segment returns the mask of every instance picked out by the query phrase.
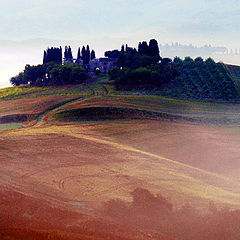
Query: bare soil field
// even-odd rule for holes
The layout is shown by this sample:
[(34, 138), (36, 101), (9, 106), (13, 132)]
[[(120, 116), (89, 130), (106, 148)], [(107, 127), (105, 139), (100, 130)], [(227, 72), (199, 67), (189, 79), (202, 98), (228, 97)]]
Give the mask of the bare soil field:
[(1, 101), (0, 110), (0, 118), (5, 116), (18, 115), (35, 115), (39, 114), (43, 112), (50, 107), (64, 101), (71, 99), (72, 98), (66, 97), (43, 97), (41, 98), (37, 98), (21, 99), (13, 100)]
[[(197, 210), (208, 211), (209, 203), (214, 203), (218, 208), (227, 207), (234, 209), (240, 209), (240, 188), (239, 179), (240, 165), (239, 158), (240, 154), (239, 149), (240, 130), (235, 124), (229, 125), (210, 125), (179, 121), (140, 119), (111, 120), (88, 122), (55, 122), (53, 115), (51, 121), (35, 126), (0, 133), (0, 172), (1, 196), (5, 199), (1, 204), (1, 210), (6, 209), (5, 215), (1, 214), (2, 220), (8, 216), (14, 216), (13, 220), (18, 223), (24, 221), (24, 225), (18, 226), (22, 229), (32, 222), (34, 230), (37, 224), (44, 226), (39, 230), (51, 231), (43, 225), (49, 220), (56, 226), (55, 230), (63, 233), (56, 232), (53, 239), (61, 239), (61, 234), (74, 233), (78, 235), (70, 235), (69, 239), (103, 239), (194, 239), (185, 237), (183, 228), (181, 235), (174, 235), (173, 230), (168, 225), (162, 233), (163, 226), (153, 224), (146, 215), (140, 215), (136, 211), (136, 204), (133, 193), (138, 189), (146, 189), (156, 196), (160, 194), (165, 198), (164, 202), (171, 202), (176, 209), (188, 204)], [(124, 107), (129, 107), (130, 99), (123, 100), (119, 99), (109, 101), (110, 98), (98, 97), (89, 100), (72, 103), (60, 108), (58, 112), (88, 107), (112, 105)], [(214, 117), (215, 110), (222, 113), (221, 118), (225, 114), (218, 105), (211, 113), (211, 105), (207, 105), (204, 114)], [(162, 111), (154, 99), (150, 108), (148, 102), (141, 108), (151, 110)], [(110, 214), (120, 215), (125, 221), (133, 221), (128, 228)], [(133, 219), (129, 216), (126, 220), (121, 214), (127, 209), (139, 218)], [(184, 113), (194, 115), (196, 103), (191, 110), (183, 106)], [(231, 119), (234, 115), (236, 105), (231, 112), (231, 106), (225, 106)], [(140, 103), (134, 102), (131, 106), (140, 108), (146, 99), (139, 99)], [(152, 219), (156, 222), (165, 222), (151, 213)], [(110, 206), (111, 212), (104, 212), (104, 206)], [(204, 234), (195, 239), (215, 239), (207, 238)], [(156, 199), (142, 190), (149, 199)], [(44, 221), (44, 213), (49, 213)], [(206, 106), (198, 105), (201, 110)], [(218, 238), (226, 235), (220, 233)], [(143, 223), (138, 219), (145, 218)], [(239, 113), (236, 109), (237, 120)], [(24, 204), (18, 199), (23, 199)]]

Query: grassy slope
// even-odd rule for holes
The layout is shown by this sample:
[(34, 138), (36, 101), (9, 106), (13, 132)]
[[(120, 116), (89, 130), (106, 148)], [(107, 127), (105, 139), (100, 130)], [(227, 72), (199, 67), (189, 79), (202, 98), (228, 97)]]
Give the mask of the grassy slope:
[(78, 86), (73, 86), (75, 87), (70, 86), (56, 87), (12, 87), (1, 89), (0, 90), (0, 99), (3, 100), (11, 100), (20, 99), (33, 98), (37, 98), (47, 96), (78, 96), (80, 92), (82, 94), (88, 95), (91, 91), (87, 86), (80, 85)]
[[(17, 180), (15, 186), (21, 187), (31, 185), (33, 181), (39, 192), (49, 194), (53, 197), (63, 196), (70, 200), (93, 199), (99, 200), (120, 197), (128, 200), (127, 194), (137, 186), (143, 186), (157, 193), (161, 191), (174, 200), (182, 201), (200, 199), (208, 202), (212, 200), (222, 204), (239, 205), (239, 186), (230, 178), (204, 170), (199, 167), (195, 167), (180, 162), (178, 158), (170, 157), (158, 146), (172, 146), (171, 142), (179, 138), (178, 146), (191, 143), (193, 139), (197, 140), (201, 135), (199, 129), (186, 128), (182, 125), (169, 125), (167, 130), (158, 122), (152, 123), (144, 122), (145, 116), (142, 112), (163, 112), (175, 116), (181, 116), (193, 119), (206, 119), (208, 123), (224, 123), (239, 124), (239, 105), (179, 100), (153, 96), (126, 96), (122, 95), (94, 96), (106, 94), (108, 90), (104, 87), (95, 86), (90, 89), (67, 87), (65, 94), (67, 98), (92, 95), (92, 97), (77, 103), (68, 104), (58, 111), (57, 116), (64, 120), (64, 113), (74, 120), (81, 119), (79, 114), (71, 116), (71, 114), (82, 109), (87, 112), (88, 117), (91, 112), (90, 119), (99, 120), (98, 115), (102, 114), (103, 108), (118, 110), (124, 110), (120, 115), (129, 113), (128, 119), (134, 114), (140, 116), (144, 123), (132, 120), (128, 122), (112, 121), (106, 123), (72, 124), (62, 124), (35, 127), (3, 134), (1, 140), (5, 140), (16, 149), (13, 153), (6, 152), (4, 156), (9, 156), (11, 173), (14, 177), (11, 181), (19, 174), (18, 170), (14, 173), (14, 162), (17, 162), (17, 170), (20, 166), (21, 175), (26, 175), (24, 182)], [(38, 99), (42, 95), (56, 99), (60, 97), (60, 102), (67, 99), (61, 95), (64, 88), (40, 88), (38, 89), (24, 90), (20, 89), (18, 93), (13, 93), (9, 89), (2, 95), (5, 100), (1, 102), (5, 104), (10, 102), (19, 103), (23, 102), (22, 98), (31, 99)], [(172, 131), (176, 126), (183, 128), (185, 132), (189, 131), (190, 141), (186, 143), (181, 137), (181, 131), (176, 134)], [(200, 131), (207, 131), (207, 136), (203, 136), (206, 141), (220, 136), (218, 131), (216, 136), (209, 127)], [(32, 108), (36, 103), (30, 102), (24, 108), (23, 113)], [(79, 160), (86, 161), (86, 166), (82, 167), (82, 162), (77, 166)], [(108, 118), (111, 112), (106, 111), (103, 119)], [(19, 156), (26, 156), (26, 160), (22, 159), (19, 164)], [(161, 150), (151, 149), (148, 142), (152, 145)], [(38, 112), (44, 111), (44, 107), (39, 107)], [(17, 111), (14, 103), (11, 111)], [(167, 138), (168, 134), (174, 134), (173, 138)], [(58, 189), (58, 180), (63, 189)], [(2, 181), (8, 177), (3, 174)], [(92, 236), (85, 239), (96, 239)], [(72, 163), (69, 153), (71, 149)], [(7, 143), (2, 149), (7, 149)], [(14, 152), (20, 154), (14, 157)], [(64, 176), (65, 182), (60, 178)], [(119, 114), (115, 116), (119, 120)], [(227, 138), (223, 141), (231, 141)], [(187, 145), (190, 149), (193, 145)], [(197, 135), (192, 139), (193, 134)], [(28, 177), (30, 173), (34, 174)]]
[(81, 102), (81, 104), (75, 103), (69, 105), (61, 109), (61, 111), (57, 114), (56, 118), (60, 120), (74, 120), (72, 121), (91, 120), (118, 119), (126, 118), (151, 119), (156, 119), (185, 120), (203, 123), (214, 124), (224, 124), (239, 125), (240, 121), (240, 105), (236, 104), (210, 103), (206, 102), (182, 100), (167, 98), (156, 96), (133, 96), (129, 95), (125, 96), (114, 96), (109, 95), (107, 96), (98, 96)]
[[(11, 88), (0, 89), (0, 130), (11, 129), (17, 128), (23, 125), (20, 123), (24, 123), (35, 119), (41, 114), (47, 110), (53, 108), (73, 99), (81, 97), (86, 97), (88, 96), (105, 94), (109, 91), (107, 89), (104, 85), (100, 85), (96, 83), (92, 83), (88, 85), (84, 85), (52, 87), (9, 87)], [(103, 78), (101, 75), (101, 81)]]
[[(226, 123), (239, 123), (239, 105), (227, 104), (222, 104), (218, 103), (214, 104), (195, 101), (195, 102), (152, 96), (95, 96), (64, 106), (58, 111), (57, 115), (52, 116), (52, 120), (57, 116), (58, 119), (65, 120), (72, 120), (76, 121), (81, 120), (92, 120), (121, 119), (122, 114), (126, 120), (137, 118), (140, 119), (152, 118), (151, 112), (158, 113), (164, 112), (169, 115), (154, 116), (153, 119), (164, 119), (168, 120), (169, 116), (186, 117), (189, 119), (206, 119), (205, 123), (217, 123), (221, 124)], [(111, 122), (108, 123), (109, 132), (102, 136), (102, 132), (103, 125), (100, 124), (90, 125), (90, 129), (85, 125), (86, 131), (81, 130), (83, 135), (78, 136), (78, 126), (74, 125), (70, 125), (47, 128), (36, 129), (24, 130), (25, 134), (53, 133), (54, 134), (62, 133), (75, 138), (79, 137), (85, 139), (98, 143), (102, 143), (108, 147), (119, 147), (125, 151), (132, 151), (134, 154), (139, 153), (146, 157), (164, 159), (160, 156), (161, 152), (153, 151), (145, 151), (144, 142), (139, 143), (140, 151), (134, 146), (122, 145), (126, 140), (131, 142), (138, 141), (130, 138), (136, 134), (134, 129), (126, 129), (120, 124), (111, 126)], [(226, 194), (227, 198), (223, 201), (229, 202), (234, 201), (236, 205), (236, 199), (238, 192), (231, 197), (225, 190), (218, 189), (219, 193), (221, 193), (218, 197), (214, 196), (214, 187), (208, 197), (216, 199), (221, 202), (221, 195)], [(200, 191), (199, 192), (188, 189), (189, 193), (195, 195), (202, 197), (203, 192), (201, 192), (199, 187), (203, 184), (202, 179), (197, 177), (198, 178), (192, 181), (200, 182), (193, 185)], [(161, 131), (161, 128), (155, 126), (148, 128), (145, 133), (146, 134), (153, 130), (157, 132)], [(167, 169), (173, 169), (178, 160), (172, 162), (171, 157), (170, 159), (169, 166), (167, 162)], [(102, 142), (98, 137), (100, 136), (105, 138), (109, 135), (113, 142)], [(112, 138), (111, 131), (115, 132), (115, 127), (116, 127), (122, 130), (117, 133), (118, 138)], [(181, 178), (182, 170), (176, 174)], [(84, 111), (87, 117), (85, 118), (81, 116)], [(117, 141), (120, 145), (115, 145), (113, 141)], [(96, 137), (88, 138), (88, 134)], [(138, 123), (136, 122), (135, 128), (138, 129)], [(129, 135), (125, 135), (126, 131), (129, 131)], [(96, 129), (96, 131), (91, 132), (91, 129)], [(189, 175), (183, 178), (189, 179)], [(113, 112), (115, 116), (111, 116)], [(125, 141), (121, 141), (122, 137)], [(201, 189), (205, 192), (204, 188)], [(178, 120), (176, 118), (172, 120)], [(157, 137), (155, 140), (158, 141)]]
[[(190, 122), (204, 123), (213, 126), (220, 125), (224, 129), (226, 125), (230, 125), (234, 128), (240, 124), (240, 112), (239, 104), (215, 103), (172, 99), (154, 96), (113, 96), (112, 95), (95, 97), (71, 104), (65, 106), (52, 118), (63, 121), (91, 121), (106, 120), (119, 120), (123, 119), (128, 120), (132, 119), (135, 129), (123, 128), (129, 127), (126, 123), (125, 126), (120, 124), (108, 122), (108, 127), (104, 128), (104, 123), (96, 122), (90, 125), (97, 130), (91, 134), (103, 134), (103, 136), (108, 137), (117, 142), (121, 143), (129, 142), (132, 146), (137, 147), (134, 151), (137, 149), (145, 150), (148, 144), (138, 140), (141, 138), (135, 139), (131, 137), (137, 134), (138, 122), (135, 123), (134, 119), (147, 119), (170, 120), (176, 121), (179, 120)], [(220, 130), (217, 134), (212, 132), (212, 129), (196, 127), (196, 130), (189, 130), (193, 134), (197, 134), (195, 142), (200, 145), (207, 154), (207, 144), (205, 140), (206, 145), (197, 142), (200, 137), (205, 138), (204, 132), (209, 130), (209, 136), (215, 137), (227, 134), (226, 140), (232, 138), (231, 133), (227, 131), (223, 134)], [(198, 159), (203, 162), (202, 167), (204, 169), (214, 171), (214, 167), (207, 167), (212, 157), (220, 160), (219, 156), (211, 154), (211, 150), (209, 148), (209, 157), (199, 156), (194, 156), (195, 153), (187, 150), (187, 147), (185, 158), (188, 159), (188, 154), (193, 155), (193, 159)], [(147, 136), (150, 131), (154, 131), (158, 132), (161, 128), (157, 128), (152, 125), (145, 133), (143, 129), (139, 128), (143, 133)], [(150, 153), (145, 151), (141, 153), (148, 154), (156, 153), (155, 157), (160, 156), (161, 152), (167, 155), (167, 151), (157, 151), (152, 149)], [(154, 147), (161, 138), (155, 136), (155, 139), (152, 139)], [(220, 152), (222, 150), (217, 145), (215, 150)], [(200, 189), (193, 194), (201, 195)], [(211, 161), (217, 166), (218, 164), (215, 159)], [(115, 127), (121, 129), (120, 133), (114, 129)], [(224, 145), (223, 156), (227, 149)], [(180, 133), (179, 139), (185, 133)], [(190, 144), (194, 137), (193, 135), (191, 141), (185, 144)], [(198, 147), (192, 145), (193, 149)], [(210, 195), (214, 197), (213, 191)], [(176, 158), (176, 162), (181, 160)], [(115, 139), (114, 134), (118, 135)], [(196, 163), (192, 162), (193, 167)], [(211, 140), (208, 145), (211, 146)], [(116, 132), (111, 134), (111, 131)], [(186, 140), (183, 137), (183, 142)], [(195, 191), (189, 190), (193, 193)], [(201, 165), (196, 164), (198, 167)], [(226, 162), (222, 164), (228, 164)], [(221, 192), (220, 188), (218, 191)], [(200, 182), (202, 181), (200, 177)]]

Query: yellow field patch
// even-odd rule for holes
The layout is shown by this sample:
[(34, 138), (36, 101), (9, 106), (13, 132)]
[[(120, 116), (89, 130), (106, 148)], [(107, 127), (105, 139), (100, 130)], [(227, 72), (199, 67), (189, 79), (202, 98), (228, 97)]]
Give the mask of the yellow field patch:
[[(144, 187), (154, 192), (162, 192), (171, 197), (175, 203), (181, 198), (185, 201), (189, 199), (194, 202), (201, 202), (212, 201), (223, 204), (240, 205), (240, 185), (232, 178), (220, 174), (207, 171), (181, 162), (176, 159), (171, 159), (160, 155), (150, 151), (145, 151), (143, 146), (134, 147), (130, 140), (134, 139), (134, 135), (124, 144), (119, 136), (115, 134), (111, 136), (112, 129), (122, 127), (126, 128), (128, 133), (135, 129), (145, 125), (154, 127), (156, 123), (138, 121), (134, 122), (134, 127), (130, 124), (120, 121), (115, 123), (109, 123), (109, 133), (106, 129), (102, 132), (103, 126), (101, 123), (83, 124), (71, 124), (58, 126), (54, 125), (34, 127), (12, 131), (7, 134), (8, 136), (35, 137), (40, 138), (46, 134), (50, 134), (69, 137), (78, 143), (79, 147), (75, 150), (68, 144), (61, 149), (69, 158), (76, 157), (76, 166), (72, 163), (68, 165), (68, 160), (63, 159), (61, 164), (57, 164), (51, 169), (40, 167), (41, 171), (36, 171), (29, 180), (33, 179), (41, 185), (52, 188), (67, 199), (77, 201), (103, 201), (113, 198), (121, 198), (127, 200), (131, 199), (129, 193), (137, 187)], [(82, 163), (82, 162), (88, 154), (84, 152), (88, 148), (97, 163), (93, 163), (89, 160)], [(168, 127), (168, 132), (173, 130), (174, 124)], [(172, 135), (165, 135), (166, 141)]]

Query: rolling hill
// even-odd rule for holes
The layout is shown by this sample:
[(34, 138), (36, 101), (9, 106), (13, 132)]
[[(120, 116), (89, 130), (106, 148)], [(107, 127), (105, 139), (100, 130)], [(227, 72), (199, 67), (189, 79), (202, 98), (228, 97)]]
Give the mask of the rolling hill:
[[(9, 232), (21, 232), (25, 238), (35, 236), (44, 239), (46, 233), (53, 239), (62, 239), (67, 236), (71, 239), (190, 239), (194, 233), (196, 239), (214, 239), (214, 236), (225, 236), (215, 225), (216, 219), (221, 227), (227, 218), (238, 230), (237, 220), (237, 210), (240, 206), (239, 174), (240, 168), (239, 157), (240, 117), (239, 104), (202, 102), (167, 98), (157, 96), (129, 95), (106, 91), (106, 86), (96, 85), (89, 88), (84, 87), (61, 89), (35, 90), (34, 93), (18, 94), (6, 97), (1, 103), (0, 113), (1, 119), (11, 116), (33, 116), (34, 121), (22, 122), (24, 126), (20, 129), (1, 131), (0, 137), (1, 160), (0, 165), (1, 207), (2, 230), (0, 232), (5, 239), (10, 236), (14, 239), (19, 239), (20, 233), (16, 237)], [(145, 205), (152, 201), (170, 202), (175, 207), (171, 215), (154, 215), (155, 206), (150, 205), (147, 212), (133, 196), (135, 189), (142, 189), (140, 198)], [(214, 204), (217, 209), (230, 208), (211, 216), (195, 218), (192, 210), (203, 213), (209, 212), (209, 204)], [(207, 221), (213, 228), (206, 237), (204, 229)], [(238, 237), (239, 232), (229, 228), (226, 234)], [(191, 219), (199, 228), (183, 231), (193, 224), (186, 219)], [(179, 227), (178, 218), (185, 219), (185, 223)], [(46, 91), (46, 96), (40, 97), (43, 93), (35, 91)], [(15, 119), (6, 124), (17, 123)], [(48, 220), (53, 226), (47, 227)], [(106, 212), (106, 206), (112, 210)], [(131, 223), (126, 225), (126, 220)]]

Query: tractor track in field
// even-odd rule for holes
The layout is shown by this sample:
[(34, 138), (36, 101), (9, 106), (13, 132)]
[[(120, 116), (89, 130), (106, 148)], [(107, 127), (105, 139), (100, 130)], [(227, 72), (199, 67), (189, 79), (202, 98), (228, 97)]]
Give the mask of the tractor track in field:
[(43, 125), (46, 121), (49, 115), (50, 115), (55, 112), (56, 112), (63, 107), (69, 104), (73, 104), (71, 103), (86, 101), (84, 100), (90, 99), (96, 96), (102, 95), (107, 95), (108, 93), (108, 91), (106, 87), (104, 85), (102, 89), (96, 89), (92, 88), (90, 89), (92, 93), (90, 96), (84, 97), (80, 97), (64, 102), (61, 103), (56, 106), (51, 107), (38, 116), (37, 122), (33, 125), (31, 126), (39, 126)]
[(47, 118), (50, 114), (55, 112), (62, 108), (62, 107), (67, 105), (68, 104), (74, 103), (82, 100), (82, 101), (86, 99), (87, 98), (79, 97), (81, 98), (74, 99), (70, 101), (64, 103), (59, 106), (56, 107), (52, 109), (48, 110), (39, 116), (37, 122), (32, 126), (40, 126), (45, 122)]

